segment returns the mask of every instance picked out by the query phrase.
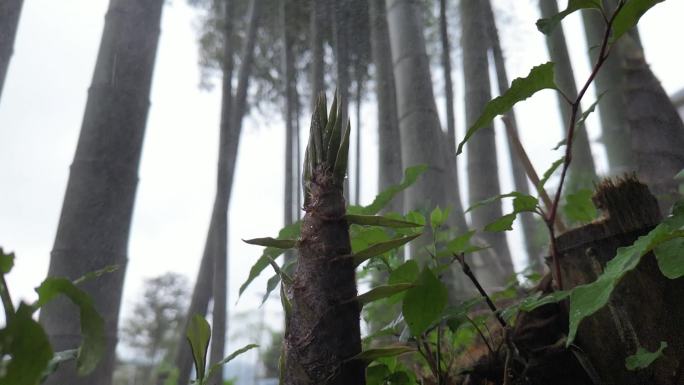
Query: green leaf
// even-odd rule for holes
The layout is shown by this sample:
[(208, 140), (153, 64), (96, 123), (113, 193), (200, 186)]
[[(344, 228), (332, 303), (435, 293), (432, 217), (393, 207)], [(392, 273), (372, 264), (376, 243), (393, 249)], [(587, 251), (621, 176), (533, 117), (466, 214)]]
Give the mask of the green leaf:
[(119, 269), (119, 265), (110, 265), (101, 269), (91, 272), (87, 273), (84, 275), (78, 278), (73, 281), (74, 285), (78, 285), (90, 280), (97, 278), (105, 274), (113, 273)]
[(528, 195), (520, 194), (514, 198), (513, 203), (514, 213), (526, 212), (530, 212), (534, 211), (537, 207), (538, 203), (538, 199), (532, 196)]
[(633, 355), (626, 357), (625, 362), (625, 366), (628, 370), (633, 371), (638, 369), (642, 369), (646, 368), (651, 365), (654, 361), (663, 355), (663, 350), (669, 346), (665, 341), (661, 341), (658, 349), (654, 352), (650, 352), (642, 347), (638, 347), (637, 352)]
[(502, 115), (509, 111), (515, 104), (528, 98), (537, 92), (544, 89), (557, 89), (554, 80), (554, 62), (548, 62), (533, 68), (526, 78), (518, 78), (513, 81), (509, 89), (505, 94), (494, 99), (487, 103), (482, 114), (473, 125), (469, 128), (463, 140), (458, 146), (457, 154), (460, 154), (465, 143), (480, 129), (489, 125), (494, 118), (498, 115)]
[(512, 214), (507, 214), (488, 224), (484, 227), (484, 231), (491, 232), (495, 232), (508, 231), (512, 230), (512, 225), (516, 218), (517, 213), (510, 213)]
[(676, 238), (662, 243), (655, 247), (654, 252), (660, 269), (663, 275), (670, 279), (676, 279), (684, 276), (684, 238)]
[(441, 210), (439, 206), (436, 206), (432, 211), (430, 215), (430, 222), (432, 229), (436, 229), (443, 224), (446, 219), (444, 215), (444, 212)]
[(324, 136), (324, 144), (326, 148), (326, 158), (329, 168), (333, 170), (335, 160), (339, 150), (341, 140), (342, 118), (338, 119), (337, 117), (340, 109), (340, 105), (337, 101), (337, 95), (335, 95), (330, 112), (330, 119), (328, 119)]
[(529, 312), (541, 306), (552, 303), (555, 303), (565, 299), (570, 295), (570, 291), (558, 291), (552, 293), (545, 296), (541, 296), (541, 293), (538, 292), (533, 295), (526, 298), (521, 301), (519, 308), (522, 311)]
[(422, 225), (420, 224), (407, 221), (390, 218), (384, 216), (366, 215), (361, 215), (347, 214), (345, 217), (349, 224), (353, 224), (371, 226), (381, 226), (393, 228), (403, 228), (422, 227)]
[(43, 381), (47, 377), (56, 371), (61, 363), (77, 359), (79, 351), (79, 349), (70, 349), (64, 351), (56, 352), (50, 360), (47, 366), (44, 370), (42, 374)]
[(409, 346), (399, 345), (397, 346), (390, 346), (374, 348), (365, 350), (348, 360), (350, 361), (355, 360), (360, 360), (369, 363), (380, 358), (385, 357), (391, 357), (396, 356), (407, 353), (416, 352), (415, 348)]
[(565, 160), (564, 156), (553, 162), (553, 163), (544, 173), (542, 178), (539, 183), (537, 187), (538, 190), (543, 190), (545, 185), (549, 179), (553, 174), (559, 166), (563, 164)]
[(209, 342), (211, 337), (211, 329), (209, 324), (200, 314), (195, 314), (191, 319), (186, 332), (186, 337), (191, 347), (197, 376), (197, 380), (201, 382), (205, 379), (207, 351), (209, 346)]
[(407, 243), (423, 234), (421, 233), (416, 234), (394, 239), (384, 242), (375, 244), (371, 246), (366, 249), (360, 251), (353, 256), (355, 266), (358, 266), (364, 262), (372, 257), (380, 255), (384, 253), (402, 246)]
[(414, 260), (408, 260), (398, 267), (391, 272), (388, 280), (388, 284), (392, 285), (402, 283), (413, 283), (419, 277), (420, 269), (418, 263)]
[(576, 222), (587, 223), (592, 221), (598, 217), (598, 211), (594, 205), (592, 198), (593, 192), (588, 189), (582, 189), (567, 195), (566, 198), (566, 203), (563, 208), (565, 214), (568, 219)]
[(257, 238), (246, 240), (243, 239), (243, 242), (253, 245), (283, 249), (289, 249), (297, 247), (297, 240), (289, 239), (277, 239), (270, 237), (265, 237), (263, 238)]
[(382, 364), (380, 365), (373, 365), (366, 368), (366, 385), (385, 385), (385, 379), (390, 375), (390, 371), (387, 365)]
[(269, 297), (272, 291), (276, 289), (281, 281), (281, 279), (280, 274), (274, 274), (267, 282), (267, 286), (266, 293), (263, 295), (261, 305), (263, 305)]
[(434, 322), (440, 318), (448, 300), (448, 292), (445, 286), (435, 275), (429, 268), (425, 268), (415, 282), (416, 286), (408, 290), (405, 294), (402, 306), (402, 312), (412, 336), (420, 336)]
[[(243, 295), (242, 294), (255, 278), (259, 276), (262, 271), (270, 264), (271, 260), (274, 260), (284, 252), (284, 250), (279, 248), (267, 247), (261, 256), (251, 268), (247, 279), (241, 286), (239, 290), (239, 296)], [(277, 239), (291, 239), (299, 237), (300, 233), (301, 221), (295, 223), (287, 226), (280, 230)]]
[(339, 147), (333, 169), (333, 174), (335, 178), (339, 181), (343, 181), (347, 172), (348, 155), (349, 149), (350, 134), (351, 128), (350, 123), (348, 120), (346, 129), (343, 136), (342, 141)]
[(662, 2), (665, 0), (628, 0), (615, 17), (612, 28), (612, 40), (615, 41), (634, 27), (636, 26), (640, 18), (651, 8), (657, 4)]
[(536, 23), (537, 29), (548, 36), (566, 16), (580, 9), (601, 9), (600, 0), (569, 0), (567, 8), (559, 13), (547, 19), (539, 19)]
[(420, 175), (421, 175), (428, 169), (427, 165), (422, 164), (409, 167), (404, 171), (404, 180), (399, 184), (391, 186), (377, 195), (373, 202), (369, 205), (364, 207), (352, 206), (348, 208), (347, 212), (351, 214), (357, 214), (372, 215), (376, 214), (381, 210), (398, 194), (416, 182)]
[(104, 321), (95, 308), (91, 298), (82, 290), (75, 286), (73, 282), (65, 278), (48, 278), (43, 281), (39, 287), (35, 289), (39, 297), (37, 302), (33, 305), (34, 309), (38, 309), (59, 295), (64, 295), (70, 299), (79, 308), (81, 332), (83, 336), (83, 340), (81, 344), (77, 361), (77, 368), (80, 375), (88, 374), (94, 370), (97, 364), (104, 353), (106, 341), (105, 342)]
[(10, 318), (6, 328), (0, 331), (0, 343), (4, 352), (11, 356), (5, 372), (0, 374), (0, 385), (34, 385), (38, 384), (53, 355), (53, 352), (46, 334), (42, 327), (32, 318), (33, 310), (31, 306), (21, 302), (14, 316)]
[(576, 124), (577, 127), (582, 126), (590, 114), (594, 112), (596, 107), (602, 98), (606, 93), (608, 91), (603, 91), (605, 92), (600, 93), (596, 101), (589, 106), (580, 116), (577, 121)]
[(374, 288), (367, 292), (356, 297), (354, 300), (358, 302), (362, 306), (374, 301), (392, 296), (399, 293), (403, 292), (415, 286), (410, 283), (397, 283), (399, 284), (382, 285)]
[(238, 356), (252, 349), (259, 347), (259, 345), (253, 344), (249, 344), (235, 351), (220, 361), (211, 366), (205, 378), (212, 378), (215, 372), (219, 369), (224, 365), (225, 365)]
[(491, 197), (481, 201), (477, 202), (469, 207), (465, 212), (466, 213), (467, 213), (477, 208), (488, 205), (492, 203), (500, 200), (504, 198), (515, 197), (523, 195), (523, 194), (514, 191), (514, 192), (499, 195)]
[(618, 248), (615, 257), (606, 263), (603, 274), (599, 276), (597, 280), (591, 283), (575, 287), (570, 293), (570, 310), (569, 331), (567, 341), (567, 347), (574, 341), (580, 321), (593, 314), (607, 304), (611, 294), (617, 284), (625, 275), (636, 267), (643, 256), (664, 241), (672, 238), (672, 229), (666, 221), (657, 226), (647, 234), (639, 237), (632, 245)]
[(453, 254), (460, 254), (464, 252), (471, 247), (470, 240), (476, 231), (475, 230), (471, 230), (461, 235), (450, 241), (446, 244), (446, 248)]
[(0, 246), (0, 273), (5, 274), (6, 274), (10, 272), (14, 265), (15, 256), (14, 253), (8, 253), (6, 254)]

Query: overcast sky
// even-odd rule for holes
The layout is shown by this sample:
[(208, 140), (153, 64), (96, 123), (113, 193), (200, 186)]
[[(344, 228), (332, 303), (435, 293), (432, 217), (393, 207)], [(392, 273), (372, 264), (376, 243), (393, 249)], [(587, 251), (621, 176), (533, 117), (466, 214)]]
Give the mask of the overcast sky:
[[(17, 254), (16, 266), (7, 279), (15, 300), (36, 298), (33, 291), (46, 274), (68, 175), (77, 140), (108, 1), (104, 0), (25, 0), (13, 57), (0, 104), (0, 246)], [(212, 92), (200, 91), (194, 11), (181, 0), (173, 0), (164, 9), (161, 39), (157, 59), (130, 242), (122, 314), (125, 318), (144, 279), (172, 270), (194, 280), (204, 244), (214, 196), (220, 95), (217, 88)], [(249, 116), (245, 121), (230, 209), (230, 314), (256, 308), (266, 281), (255, 282), (235, 308), (237, 290), (261, 249), (243, 244), (240, 239), (276, 235), (282, 220), (284, 130), (280, 117)], [(680, 48), (684, 29), (680, 19), (684, 12), (684, 0), (669, 0), (650, 11), (639, 24), (648, 62), (670, 94), (684, 87), (684, 54)], [(505, 11), (507, 24), (500, 27), (511, 79), (528, 73), (531, 67), (548, 60), (542, 35), (533, 26), (537, 17), (536, 0), (497, 0), (496, 8)], [(522, 139), (540, 172), (559, 156), (549, 149), (561, 138), (555, 96), (548, 90), (517, 107)], [(377, 163), (374, 107), (369, 102), (364, 109), (363, 142), (362, 203), (369, 203), (376, 193)], [(586, 47), (579, 17), (571, 15), (564, 24), (578, 82), (587, 78), (589, 67), (585, 53)], [(454, 74), (459, 101), (458, 126), (462, 132), (462, 75)], [(595, 142), (599, 135), (595, 115), (588, 121), (590, 136)], [(605, 171), (605, 154), (597, 142), (592, 151)], [(270, 320), (277, 311), (279, 303), (274, 300), (266, 306)], [(232, 323), (231, 334), (246, 331), (244, 327)], [(504, 191), (511, 191), (510, 178), (502, 177)], [(455, 71), (460, 69), (459, 57), (454, 57)], [(586, 105), (593, 101), (593, 92), (588, 94)], [(518, 249), (515, 235), (508, 240)], [(503, 144), (502, 130), (498, 128), (498, 139)], [(439, 85), (440, 73), (432, 72)], [(508, 166), (502, 165), (502, 176)], [(304, 119), (301, 127), (309, 127)]]

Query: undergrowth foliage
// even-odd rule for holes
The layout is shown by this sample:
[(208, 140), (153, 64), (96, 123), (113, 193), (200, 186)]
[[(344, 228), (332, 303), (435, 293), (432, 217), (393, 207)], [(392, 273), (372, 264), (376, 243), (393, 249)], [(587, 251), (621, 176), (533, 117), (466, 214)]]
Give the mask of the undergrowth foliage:
[[(569, 330), (564, 346), (572, 346), (580, 322), (606, 305), (613, 290), (625, 274), (634, 269), (645, 254), (653, 251), (663, 274), (671, 280), (684, 276), (684, 265), (679, 257), (684, 246), (684, 203), (676, 204), (671, 216), (631, 246), (620, 248), (596, 282), (564, 290), (560, 278), (555, 241), (556, 231), (565, 229), (564, 221), (575, 224), (588, 222), (596, 218), (597, 211), (591, 200), (591, 191), (583, 190), (567, 195), (562, 194), (563, 183), (570, 164), (574, 132), (597, 106), (601, 96), (583, 112), (580, 106), (583, 97), (616, 41), (636, 24), (644, 12), (663, 0), (622, 0), (614, 13), (608, 15), (599, 0), (570, 0), (566, 9), (549, 19), (538, 20), (537, 25), (541, 33), (549, 34), (568, 15), (579, 10), (601, 11), (606, 21), (606, 33), (592, 72), (574, 101), (567, 99), (572, 108), (567, 135), (554, 149), (565, 148), (565, 155), (552, 164), (536, 186), (539, 197), (514, 192), (491, 198), (473, 205), (469, 211), (501, 199), (513, 199), (513, 211), (480, 229), (472, 229), (463, 234), (455, 234), (443, 226), (450, 212), (437, 207), (431, 212), (388, 213), (382, 216), (376, 215), (396, 194), (414, 183), (426, 167), (422, 165), (407, 168), (404, 181), (379, 194), (371, 206), (348, 206), (345, 217), (351, 239), (351, 256), (362, 280), (368, 277), (384, 277), (384, 282), (373, 281), (371, 290), (354, 298), (369, 323), (377, 325), (363, 341), (364, 351), (347, 360), (361, 360), (366, 364), (366, 384), (417, 384), (420, 379), (429, 377), (437, 384), (448, 384), (463, 368), (458, 368), (460, 356), (479, 338), (493, 354), (498, 354), (503, 344), (511, 353), (516, 351), (514, 346), (489, 332), (488, 323), (495, 318), (506, 334), (515, 323), (520, 312), (529, 312), (543, 305), (567, 300), (570, 309)], [(486, 247), (475, 242), (477, 231), (510, 231), (517, 215), (524, 212), (536, 213), (543, 220), (550, 234), (553, 277), (557, 291), (532, 293), (504, 309), (497, 309), (493, 300), (512, 299), (520, 297), (519, 278), (534, 283), (541, 278), (536, 272), (526, 271), (512, 279), (503, 291), (490, 295), (482, 289), (467, 265), (467, 255)], [(253, 267), (239, 294), (270, 264), (275, 274), (268, 280), (265, 301), (281, 282), (281, 298), (288, 318), (293, 308), (287, 287), (297, 283), (288, 273), (293, 266), (277, 264), (276, 259), (288, 248), (302, 248), (302, 223), (298, 222), (281, 230), (276, 238), (262, 238), (245, 241), (267, 247)], [(459, 154), (471, 136), (518, 103), (545, 89), (559, 90), (554, 81), (554, 63), (548, 62), (532, 68), (528, 76), (514, 80), (508, 92), (487, 104), (481, 117), (469, 128), (457, 150)], [(341, 183), (347, 163), (338, 164), (339, 157), (332, 157), (339, 143), (345, 143), (347, 133), (339, 141), (327, 126), (334, 116), (325, 123), (322, 117), (314, 115), (304, 171), (305, 181), (311, 181), (320, 165), (331, 172), (336, 182)], [(449, 301), (447, 287), (440, 279), (454, 261), (459, 261), (481, 295), (456, 304)], [(432, 243), (425, 248), (432, 257), (423, 263), (402, 259), (398, 249), (422, 234), (425, 227), (431, 228)], [(647, 367), (661, 355), (668, 344), (664, 342), (657, 352), (649, 352), (641, 348), (626, 360), (625, 366), (631, 370)], [(553, 197), (547, 197), (545, 185), (556, 172), (560, 172), (560, 184)], [(311, 206), (312, 184), (305, 182), (306, 208)], [(482, 307), (484, 302), (490, 305), (491, 313), (472, 313), (473, 309)], [(388, 335), (393, 343), (387, 347)]]

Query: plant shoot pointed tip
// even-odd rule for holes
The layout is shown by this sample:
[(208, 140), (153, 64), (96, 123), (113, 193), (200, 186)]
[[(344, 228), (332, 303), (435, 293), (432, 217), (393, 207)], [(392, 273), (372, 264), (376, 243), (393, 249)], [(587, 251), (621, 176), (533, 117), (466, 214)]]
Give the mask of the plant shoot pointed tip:
[(348, 119), (346, 129), (337, 153), (333, 173), (336, 179), (341, 182), (344, 178), (346, 174), (347, 168), (349, 146), (349, 142), (351, 126)]

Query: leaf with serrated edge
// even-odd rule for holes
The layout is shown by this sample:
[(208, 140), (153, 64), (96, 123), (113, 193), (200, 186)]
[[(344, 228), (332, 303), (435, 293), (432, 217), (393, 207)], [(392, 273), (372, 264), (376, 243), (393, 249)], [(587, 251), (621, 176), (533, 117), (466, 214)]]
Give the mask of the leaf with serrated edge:
[(357, 296), (354, 300), (363, 306), (364, 305), (377, 300), (389, 297), (398, 293), (403, 292), (415, 286), (410, 283), (398, 283), (400, 284), (387, 285), (383, 285), (376, 287), (365, 293)]
[(549, 35), (565, 17), (574, 12), (581, 9), (601, 9), (600, 2), (599, 0), (569, 0), (568, 5), (566, 9), (551, 17), (546, 19), (539, 19), (536, 23), (537, 29), (544, 34)]
[(508, 231), (512, 230), (512, 225), (516, 217), (516, 213), (512, 213), (503, 216), (492, 222), (488, 224), (484, 227), (484, 231), (491, 232), (495, 232)]
[(394, 249), (399, 247), (407, 243), (423, 234), (421, 233), (416, 234), (404, 237), (393, 239), (389, 241), (375, 244), (355, 254), (353, 258), (355, 266), (358, 266), (367, 260), (375, 256), (377, 256)]
[(384, 216), (368, 215), (361, 215), (347, 214), (345, 218), (349, 224), (365, 225), (374, 226), (380, 226), (394, 228), (402, 228), (421, 227), (423, 225), (412, 222), (390, 218)]
[(527, 77), (515, 79), (506, 93), (492, 100), (485, 105), (483, 112), (473, 125), (469, 127), (464, 138), (458, 146), (457, 154), (460, 154), (465, 143), (480, 129), (489, 125), (496, 116), (505, 114), (517, 103), (530, 97), (540, 90), (547, 89), (557, 89), (554, 80), (554, 62), (548, 62), (532, 68)]

